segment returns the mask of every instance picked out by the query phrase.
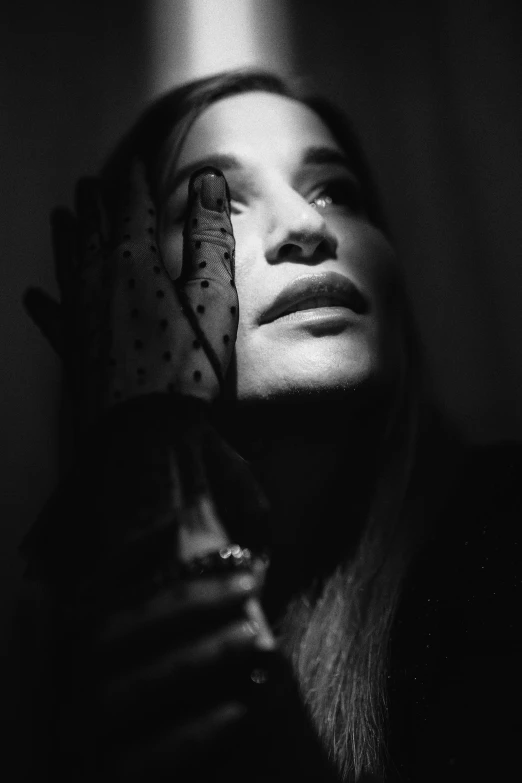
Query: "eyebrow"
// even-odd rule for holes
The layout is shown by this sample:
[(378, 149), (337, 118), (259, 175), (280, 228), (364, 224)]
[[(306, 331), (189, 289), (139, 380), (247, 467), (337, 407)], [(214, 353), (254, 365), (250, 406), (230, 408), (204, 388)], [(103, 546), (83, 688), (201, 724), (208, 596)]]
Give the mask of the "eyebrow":
[(301, 162), (302, 165), (312, 165), (331, 164), (340, 165), (349, 169), (349, 162), (345, 154), (335, 148), (324, 146), (313, 146), (306, 149), (303, 155)]
[[(169, 192), (173, 193), (181, 183), (190, 177), (192, 173), (206, 166), (213, 166), (220, 169), (224, 172), (241, 169), (245, 167), (243, 162), (233, 154), (215, 153), (199, 159), (178, 169), (170, 184)], [(317, 165), (332, 164), (350, 168), (347, 157), (337, 149), (325, 146), (310, 146), (304, 152), (300, 161), (300, 165)]]

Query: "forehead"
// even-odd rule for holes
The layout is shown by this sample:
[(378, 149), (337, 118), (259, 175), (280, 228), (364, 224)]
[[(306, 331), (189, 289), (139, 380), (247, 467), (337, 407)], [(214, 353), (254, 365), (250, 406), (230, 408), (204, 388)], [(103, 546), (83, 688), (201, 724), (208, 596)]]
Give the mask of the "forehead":
[(221, 99), (203, 111), (193, 124), (184, 142), (178, 161), (180, 167), (209, 154), (231, 153), (249, 160), (269, 163), (285, 161), (291, 162), (300, 159), (302, 151), (310, 147), (326, 146), (339, 151), (339, 146), (326, 125), (316, 113), (307, 106), (291, 98), (264, 92), (250, 92)]

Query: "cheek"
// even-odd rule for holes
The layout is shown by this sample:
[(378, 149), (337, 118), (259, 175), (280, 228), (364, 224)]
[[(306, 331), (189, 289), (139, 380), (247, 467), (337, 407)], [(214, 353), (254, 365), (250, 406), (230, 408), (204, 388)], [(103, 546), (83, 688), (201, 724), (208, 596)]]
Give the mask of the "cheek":
[(392, 368), (399, 368), (404, 364), (405, 342), (403, 317), (405, 302), (402, 277), (394, 250), (384, 235), (372, 226), (368, 226), (362, 234), (361, 252), (357, 259), (354, 269), (358, 279), (372, 301), (374, 310), (377, 348), (381, 361)]
[(398, 268), (394, 250), (384, 235), (377, 229), (369, 223), (361, 221), (349, 231), (339, 225), (337, 234), (340, 238), (338, 256), (346, 265), (346, 271), (370, 298), (380, 311), (387, 308), (391, 293), (396, 289), (398, 278)]
[(338, 259), (343, 262), (346, 272), (367, 296), (371, 304), (371, 311), (375, 349), (381, 361), (394, 363), (397, 357), (397, 351), (402, 352), (404, 339), (403, 328), (404, 295), (402, 278), (395, 251), (383, 233), (369, 223), (360, 221), (348, 231), (340, 225), (338, 226), (339, 246)]

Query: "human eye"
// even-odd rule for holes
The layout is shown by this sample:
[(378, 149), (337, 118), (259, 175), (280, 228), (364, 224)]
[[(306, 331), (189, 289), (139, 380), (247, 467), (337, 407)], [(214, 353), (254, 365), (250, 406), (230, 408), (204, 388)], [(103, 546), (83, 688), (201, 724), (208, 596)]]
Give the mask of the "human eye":
[(316, 186), (313, 197), (310, 201), (311, 206), (320, 209), (339, 209), (357, 214), (364, 211), (364, 205), (360, 185), (356, 180), (349, 177), (340, 177), (342, 178), (331, 179)]

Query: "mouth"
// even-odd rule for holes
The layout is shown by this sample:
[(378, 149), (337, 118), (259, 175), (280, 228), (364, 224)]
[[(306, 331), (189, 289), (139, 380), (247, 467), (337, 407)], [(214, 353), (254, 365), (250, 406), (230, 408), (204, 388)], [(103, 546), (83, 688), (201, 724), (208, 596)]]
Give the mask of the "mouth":
[(299, 311), (329, 308), (345, 308), (359, 315), (365, 314), (369, 309), (369, 304), (367, 299), (359, 290), (352, 281), (343, 275), (333, 272), (301, 276), (280, 292), (274, 301), (266, 311), (262, 313), (260, 323), (265, 324)]

